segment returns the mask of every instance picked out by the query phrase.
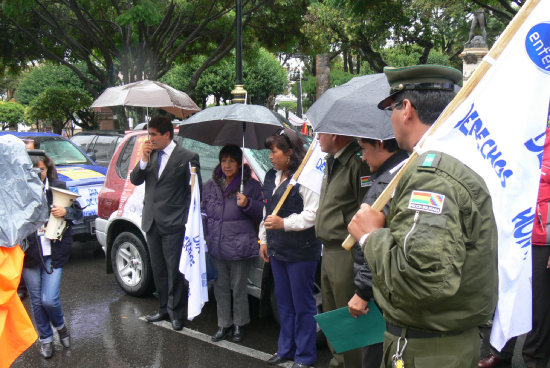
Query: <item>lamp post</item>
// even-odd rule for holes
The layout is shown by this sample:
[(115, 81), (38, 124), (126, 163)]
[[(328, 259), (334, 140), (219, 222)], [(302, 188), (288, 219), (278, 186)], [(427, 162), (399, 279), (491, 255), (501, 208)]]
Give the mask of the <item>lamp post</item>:
[(236, 74), (235, 87), (231, 92), (233, 96), (232, 103), (245, 103), (246, 94), (247, 92), (243, 87), (242, 64), (242, 0), (236, 0)]

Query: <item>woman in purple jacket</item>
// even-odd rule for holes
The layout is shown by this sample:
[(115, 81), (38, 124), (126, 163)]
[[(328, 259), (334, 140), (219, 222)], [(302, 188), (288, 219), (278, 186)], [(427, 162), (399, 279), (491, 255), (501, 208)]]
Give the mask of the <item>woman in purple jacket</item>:
[[(237, 145), (225, 145), (219, 153), (219, 164), (214, 170), (211, 179), (204, 184), (201, 203), (207, 247), (218, 273), (218, 277), (214, 285), (214, 292), (217, 304), (218, 331), (211, 337), (212, 341), (219, 341), (225, 339), (231, 332), (232, 325), (233, 341), (240, 342), (243, 338), (243, 331), (242, 326), (250, 322), (247, 288), (247, 280), (250, 267), (253, 261), (258, 255), (259, 250), (258, 237), (258, 225), (262, 219), (263, 209), (261, 186), (259, 182), (251, 177), (251, 171), (248, 165), (242, 165), (242, 151)], [(239, 193), (241, 182), (241, 170), (244, 170), (244, 188), (243, 193)], [(233, 307), (231, 303), (231, 296), (233, 296)]]

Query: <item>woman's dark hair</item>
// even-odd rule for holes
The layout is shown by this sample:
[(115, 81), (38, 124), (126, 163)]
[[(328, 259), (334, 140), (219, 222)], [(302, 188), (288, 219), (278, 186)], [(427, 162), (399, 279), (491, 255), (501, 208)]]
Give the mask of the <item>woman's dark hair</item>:
[(240, 165), (242, 165), (242, 151), (240, 147), (234, 144), (228, 144), (224, 146), (223, 146), (219, 153), (219, 159), (220, 163), (223, 158), (228, 157), (229, 157), (235, 160)]
[[(395, 138), (391, 138), (393, 139), (382, 140), (383, 146), (383, 148), (389, 152), (394, 152), (398, 150), (399, 148), (397, 142)], [(367, 138), (360, 138), (361, 143), (366, 143), (370, 144), (374, 146), (379, 140)]]
[(292, 154), (287, 169), (284, 174), (289, 177), (296, 171), (303, 159), (306, 153), (302, 139), (292, 129), (284, 128), (283, 130), (267, 138), (264, 144), (265, 148), (270, 149), (274, 146), (286, 154), (292, 149)]
[(49, 182), (51, 182), (58, 179), (58, 176), (54, 161), (49, 157), (49, 156), (46, 155), (42, 156), (30, 156), (32, 162), (34, 167), (38, 167), (39, 162), (42, 161), (46, 167), (47, 169), (47, 175), (46, 175)]

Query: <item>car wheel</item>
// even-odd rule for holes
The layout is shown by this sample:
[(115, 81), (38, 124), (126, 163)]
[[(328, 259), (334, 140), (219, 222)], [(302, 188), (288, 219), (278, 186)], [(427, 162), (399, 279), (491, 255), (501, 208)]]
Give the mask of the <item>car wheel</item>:
[(141, 239), (133, 233), (127, 232), (123, 232), (116, 237), (111, 251), (112, 267), (117, 281), (121, 288), (128, 294), (134, 296), (142, 296), (153, 292), (153, 280), (151, 267), (148, 253), (145, 245)]

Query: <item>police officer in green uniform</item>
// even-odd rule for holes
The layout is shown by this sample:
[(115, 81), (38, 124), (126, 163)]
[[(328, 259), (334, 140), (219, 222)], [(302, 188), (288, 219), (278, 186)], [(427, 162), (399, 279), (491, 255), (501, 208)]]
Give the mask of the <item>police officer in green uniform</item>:
[[(416, 158), (403, 174), (395, 190), (387, 217), (364, 203), (348, 227), (353, 238), (359, 239), (373, 275), (374, 297), (387, 321), (383, 350), (383, 367), (476, 367), (479, 360), (480, 342), (478, 327), (492, 316), (497, 301), (497, 232), (490, 195), (482, 178), (458, 160), (441, 152), (429, 151)], [(393, 129), (400, 148), (411, 151), (454, 96), (453, 87), (463, 77), (459, 71), (448, 67), (432, 65), (420, 65), (411, 67), (383, 69), (391, 86), (390, 96), (380, 102), (379, 107), (391, 113)]]
[[(324, 133), (319, 133), (319, 141), (322, 151), (327, 153), (325, 175), (323, 180), (315, 225), (317, 238), (324, 244), (321, 268), (321, 286), (323, 311), (328, 311), (347, 306), (348, 302), (355, 292), (353, 265), (354, 261), (352, 252), (348, 252), (341, 247), (341, 242), (347, 235), (347, 226), (353, 216), (357, 211), (370, 184), (368, 167), (361, 159), (361, 149), (355, 138), (346, 136)], [(342, 367), (353, 368), (361, 366), (361, 350), (357, 349), (343, 354), (333, 354), (333, 358), (330, 363), (330, 367)]]

